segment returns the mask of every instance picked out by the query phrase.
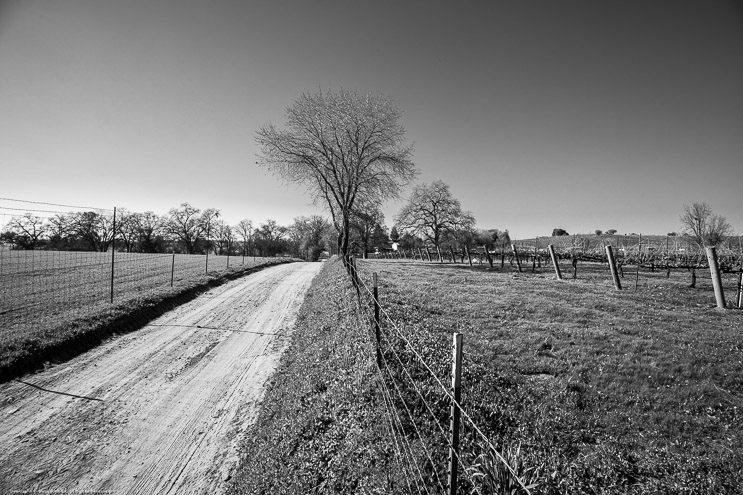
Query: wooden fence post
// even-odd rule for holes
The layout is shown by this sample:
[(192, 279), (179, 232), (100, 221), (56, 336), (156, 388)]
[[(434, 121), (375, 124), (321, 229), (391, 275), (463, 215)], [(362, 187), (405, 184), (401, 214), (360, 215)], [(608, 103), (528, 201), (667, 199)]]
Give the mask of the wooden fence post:
[(714, 247), (707, 247), (705, 248), (711, 275), (717, 306), (718, 308), (723, 309), (726, 307), (722, 285), (721, 275), (719, 269), (716, 248)]
[(175, 256), (175, 252), (173, 251), (172, 261), (171, 268), (171, 277), (170, 286), (173, 287), (174, 276)]
[(739, 279), (737, 289), (738, 290), (737, 297), (737, 306), (739, 309), (743, 308), (743, 271), (742, 271), (739, 277)]
[(377, 272), (373, 272), (373, 288), (374, 310), (374, 322), (376, 342), (376, 355), (378, 367), (380, 370), (382, 367), (381, 342), (380, 319), (380, 306), (378, 296), (378, 276)]
[(518, 270), (521, 274), (522, 270), (521, 263), (519, 255), (516, 247), (515, 244), (512, 244), (511, 247), (517, 264)]
[(616, 264), (612, 249), (612, 246), (608, 245), (605, 248), (607, 254), (607, 258), (611, 272), (614, 284), (616, 290), (622, 290), (621, 285), (620, 279), (618, 275)]
[(549, 243), (548, 248), (548, 253), (549, 251), (551, 261), (555, 270), (556, 275), (558, 280), (562, 280), (562, 275), (560, 269), (559, 264), (557, 260), (553, 245)]
[(459, 447), (459, 425), (461, 412), (459, 406), (461, 399), (461, 376), (462, 354), (462, 335), (458, 333), (453, 333), (452, 380), (452, 391), (454, 399), (451, 405), (450, 432), (449, 467), (449, 495), (456, 495)]
[(487, 260), (491, 269), (493, 268), (493, 261), (491, 256), (487, 247), (487, 245), (484, 245), (483, 247), (486, 257)]

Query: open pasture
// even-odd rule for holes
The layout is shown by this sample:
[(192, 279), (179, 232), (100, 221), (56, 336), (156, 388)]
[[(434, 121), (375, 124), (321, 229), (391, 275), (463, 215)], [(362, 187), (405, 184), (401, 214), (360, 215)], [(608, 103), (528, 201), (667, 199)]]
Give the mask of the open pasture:
[[(122, 314), (141, 305), (149, 299), (167, 296), (231, 272), (236, 272), (266, 263), (269, 259), (219, 256), (208, 256), (208, 263), (205, 255), (115, 253), (113, 267), (111, 253), (84, 252), (0, 250), (0, 363), (16, 352), (19, 346), (43, 346), (39, 341), (61, 341), (69, 330), (96, 325), (96, 320), (113, 311)], [(111, 299), (113, 274), (113, 304)]]
[[(464, 334), (462, 406), (498, 449), (535, 470), (527, 477), (539, 485), (538, 493), (736, 493), (743, 484), (743, 343), (743, 310), (716, 310), (709, 274), (700, 270), (696, 288), (690, 288), (686, 271), (643, 271), (638, 275), (625, 267), (624, 290), (615, 291), (606, 264), (579, 262), (576, 280), (564, 266), (565, 281), (555, 280), (552, 266), (520, 273), (506, 263), (505, 269), (411, 261), (357, 261), (360, 278), (371, 287), (372, 272), (379, 273), (380, 303), (413, 347), (443, 383), (450, 383), (452, 332)], [(446, 445), (433, 425), (448, 426), (448, 401), (404, 341), (383, 321), (382, 351), (391, 371), (389, 380), (402, 390), (397, 409), (400, 416), (408, 415), (424, 438), (420, 440), (437, 459), (438, 469), (445, 473)], [(462, 432), (462, 464), (482, 470), (488, 451), (467, 427)], [(737, 282), (735, 274), (723, 278), (730, 300)]]

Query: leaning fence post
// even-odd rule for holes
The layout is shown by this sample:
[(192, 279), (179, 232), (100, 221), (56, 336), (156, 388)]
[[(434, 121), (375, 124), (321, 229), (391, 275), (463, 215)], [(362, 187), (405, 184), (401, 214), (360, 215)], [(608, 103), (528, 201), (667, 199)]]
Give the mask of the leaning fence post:
[(491, 269), (493, 269), (493, 261), (491, 256), (488, 250), (487, 245), (484, 245), (483, 247), (486, 257), (487, 260)]
[(616, 290), (622, 290), (620, 281), (617, 270), (616, 263), (612, 250), (612, 246), (608, 245), (605, 248), (609, 265)]
[(725, 302), (718, 262), (716, 248), (714, 247), (707, 247), (705, 248), (709, 266), (716, 300), (717, 307), (721, 309), (725, 309)]
[(512, 251), (514, 255), (518, 268), (518, 270), (521, 274), (522, 270), (521, 263), (519, 255), (516, 247), (514, 243), (510, 246), (512, 247)]
[(454, 333), (453, 338), (452, 375), (453, 400), (451, 405), (450, 438), (449, 461), (449, 495), (456, 495), (457, 479), (459, 447), (459, 427), (461, 411), (459, 406), (461, 399), (461, 377), (462, 355), (462, 334)]
[(548, 247), (548, 251), (550, 255), (551, 261), (554, 267), (556, 275), (558, 280), (562, 280), (562, 275), (560, 269), (559, 264), (557, 260), (553, 245), (549, 243)]

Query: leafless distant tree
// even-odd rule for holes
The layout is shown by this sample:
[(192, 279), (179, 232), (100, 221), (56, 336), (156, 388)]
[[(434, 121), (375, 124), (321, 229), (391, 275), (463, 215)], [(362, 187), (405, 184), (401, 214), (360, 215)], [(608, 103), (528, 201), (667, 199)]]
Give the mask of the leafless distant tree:
[(103, 214), (93, 211), (81, 212), (72, 214), (71, 221), (72, 228), (74, 232), (88, 249), (95, 251), (106, 252), (113, 241), (114, 232), (113, 215), (107, 214)]
[(423, 184), (415, 187), (409, 199), (395, 219), (398, 228), (420, 236), (438, 248), (446, 236), (453, 235), (456, 231), (471, 229), (475, 223), (473, 215), (467, 211), (462, 211), (460, 202), (452, 196), (448, 185), (442, 181), (436, 181), (430, 184)]
[(46, 233), (48, 229), (43, 219), (30, 213), (26, 213), (21, 216), (16, 216), (11, 219), (5, 227), (5, 234), (12, 243), (23, 249), (35, 249), (41, 239)]
[(208, 242), (212, 234), (212, 230), (215, 220), (220, 214), (219, 210), (210, 208), (203, 211), (190, 205), (189, 203), (182, 203), (179, 208), (172, 208), (169, 212), (166, 230), (170, 234), (176, 239), (182, 242), (186, 250), (187, 254), (194, 254), (200, 241), (207, 241), (207, 249), (209, 249)]
[(167, 218), (156, 214), (152, 211), (148, 211), (135, 216), (138, 235), (138, 248), (140, 252), (149, 253), (162, 252), (165, 248), (163, 237), (166, 233)]
[(416, 170), (411, 160), (412, 147), (404, 145), (404, 129), (399, 123), (401, 112), (392, 100), (379, 96), (358, 94), (352, 91), (343, 90), (336, 92), (302, 94), (286, 112), (287, 127), (284, 131), (271, 124), (262, 127), (255, 136), (263, 151), (259, 162), (284, 179), (307, 187), (315, 202), (325, 204), (330, 212), (338, 235), (337, 244), (344, 261), (348, 253), (351, 216), (357, 201), (363, 198), (376, 205), (387, 199), (398, 197), (402, 187), (415, 177)]
[(252, 221), (248, 219), (244, 219), (239, 222), (235, 228), (238, 236), (242, 239), (243, 245), (243, 255), (247, 254), (247, 244), (252, 240), (253, 226)]
[(725, 217), (714, 214), (708, 204), (704, 203), (694, 203), (690, 206), (684, 204), (684, 212), (680, 218), (681, 224), (685, 235), (701, 248), (708, 247), (716, 247), (726, 239), (732, 232), (732, 228)]
[(232, 227), (221, 220), (217, 220), (214, 225), (214, 236), (217, 247), (217, 254), (222, 255), (227, 254), (231, 254), (233, 245), (235, 240), (235, 233)]

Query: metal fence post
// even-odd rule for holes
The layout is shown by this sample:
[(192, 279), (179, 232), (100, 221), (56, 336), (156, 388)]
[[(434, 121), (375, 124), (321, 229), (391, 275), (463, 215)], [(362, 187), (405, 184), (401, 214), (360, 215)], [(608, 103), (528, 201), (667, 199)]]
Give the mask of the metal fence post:
[(175, 251), (174, 250), (172, 256), (171, 273), (171, 277), (170, 286), (173, 287), (174, 277), (175, 256)]
[(454, 333), (453, 335), (452, 390), (454, 399), (451, 406), (450, 436), (449, 463), (449, 495), (455, 495), (457, 490), (457, 479), (459, 447), (459, 425), (461, 412), (459, 406), (461, 399), (461, 377), (462, 355), (462, 334)]
[(112, 253), (111, 258), (111, 272), (110, 295), (110, 302), (113, 303), (114, 295), (114, 280), (115, 258), (115, 246), (116, 224), (116, 207), (114, 207), (113, 215), (113, 219), (111, 249)]

